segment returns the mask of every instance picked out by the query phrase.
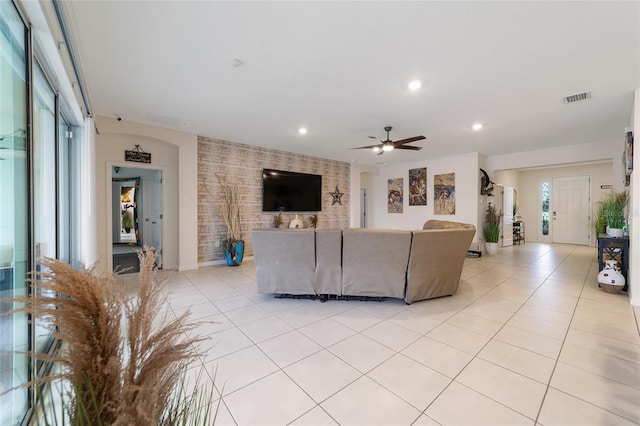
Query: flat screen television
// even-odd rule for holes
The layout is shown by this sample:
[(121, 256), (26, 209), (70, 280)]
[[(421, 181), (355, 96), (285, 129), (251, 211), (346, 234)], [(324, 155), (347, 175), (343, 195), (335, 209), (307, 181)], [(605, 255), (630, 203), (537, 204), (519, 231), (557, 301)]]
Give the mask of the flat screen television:
[(263, 187), (263, 211), (276, 211), (309, 212), (321, 211), (322, 179), (321, 175), (310, 174), (268, 169), (263, 169), (262, 179)]

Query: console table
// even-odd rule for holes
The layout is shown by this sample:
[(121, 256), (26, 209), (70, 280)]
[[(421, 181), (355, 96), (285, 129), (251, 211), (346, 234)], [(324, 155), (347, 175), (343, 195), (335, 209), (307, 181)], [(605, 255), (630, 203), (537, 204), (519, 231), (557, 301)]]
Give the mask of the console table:
[[(628, 291), (628, 280), (629, 252), (629, 237), (610, 237), (605, 234), (600, 234), (598, 237), (598, 257), (599, 271), (602, 271), (605, 261), (611, 259), (617, 260), (621, 266), (621, 272), (625, 278), (625, 285), (621, 291)], [(606, 254), (608, 258), (604, 258)]]

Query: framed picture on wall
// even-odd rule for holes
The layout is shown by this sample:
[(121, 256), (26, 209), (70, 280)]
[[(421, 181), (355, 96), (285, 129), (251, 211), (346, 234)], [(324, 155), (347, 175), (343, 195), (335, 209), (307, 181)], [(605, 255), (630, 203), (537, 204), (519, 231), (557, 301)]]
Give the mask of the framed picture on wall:
[(445, 174), (434, 175), (434, 214), (439, 214), (448, 215), (455, 214), (455, 173), (449, 173)]
[(426, 184), (427, 168), (418, 168), (414, 169), (409, 169), (409, 206), (427, 206), (427, 189)]
[(393, 179), (388, 179), (388, 188), (387, 192), (388, 196), (388, 213), (403, 213), (403, 178), (397, 178)]
[(625, 174), (628, 176), (632, 174), (633, 168), (633, 134), (630, 130), (626, 135), (625, 151), (623, 156), (625, 165)]

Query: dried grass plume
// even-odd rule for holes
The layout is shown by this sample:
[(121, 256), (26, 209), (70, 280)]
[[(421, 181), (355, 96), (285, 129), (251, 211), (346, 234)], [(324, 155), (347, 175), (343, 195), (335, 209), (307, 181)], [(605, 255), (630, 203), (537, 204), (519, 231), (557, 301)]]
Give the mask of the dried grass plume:
[(151, 425), (174, 424), (167, 417), (166, 410), (171, 404), (186, 367), (198, 354), (194, 348), (201, 339), (187, 337), (186, 333), (198, 324), (187, 324), (189, 311), (172, 321), (164, 312), (166, 300), (155, 280), (155, 252), (147, 246), (140, 253), (140, 289), (137, 296), (127, 299), (111, 273), (98, 278), (92, 269), (78, 270), (65, 263), (52, 259), (43, 259), (44, 272), (33, 272), (30, 280), (36, 290), (34, 296), (13, 299), (25, 305), (18, 309), (41, 319), (49, 326), (54, 338), (63, 342), (58, 355), (34, 355), (47, 362), (56, 362), (61, 365), (60, 372), (34, 381), (29, 384), (39, 384), (61, 379), (71, 384), (71, 390), (64, 400), (71, 425)]

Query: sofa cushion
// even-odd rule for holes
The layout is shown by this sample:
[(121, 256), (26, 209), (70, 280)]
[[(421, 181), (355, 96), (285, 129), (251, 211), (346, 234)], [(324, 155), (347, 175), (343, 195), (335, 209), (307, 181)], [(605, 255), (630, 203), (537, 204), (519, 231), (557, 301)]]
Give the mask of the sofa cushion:
[(252, 240), (254, 251), (254, 259), (256, 267), (256, 276), (259, 293), (273, 293), (303, 295), (308, 294), (316, 294), (315, 249), (315, 233), (313, 229), (257, 229), (252, 231)]
[(342, 262), (343, 266), (342, 287), (343, 295), (404, 298), (406, 273), (411, 242), (411, 231), (363, 229), (349, 229), (343, 231), (343, 247)]

